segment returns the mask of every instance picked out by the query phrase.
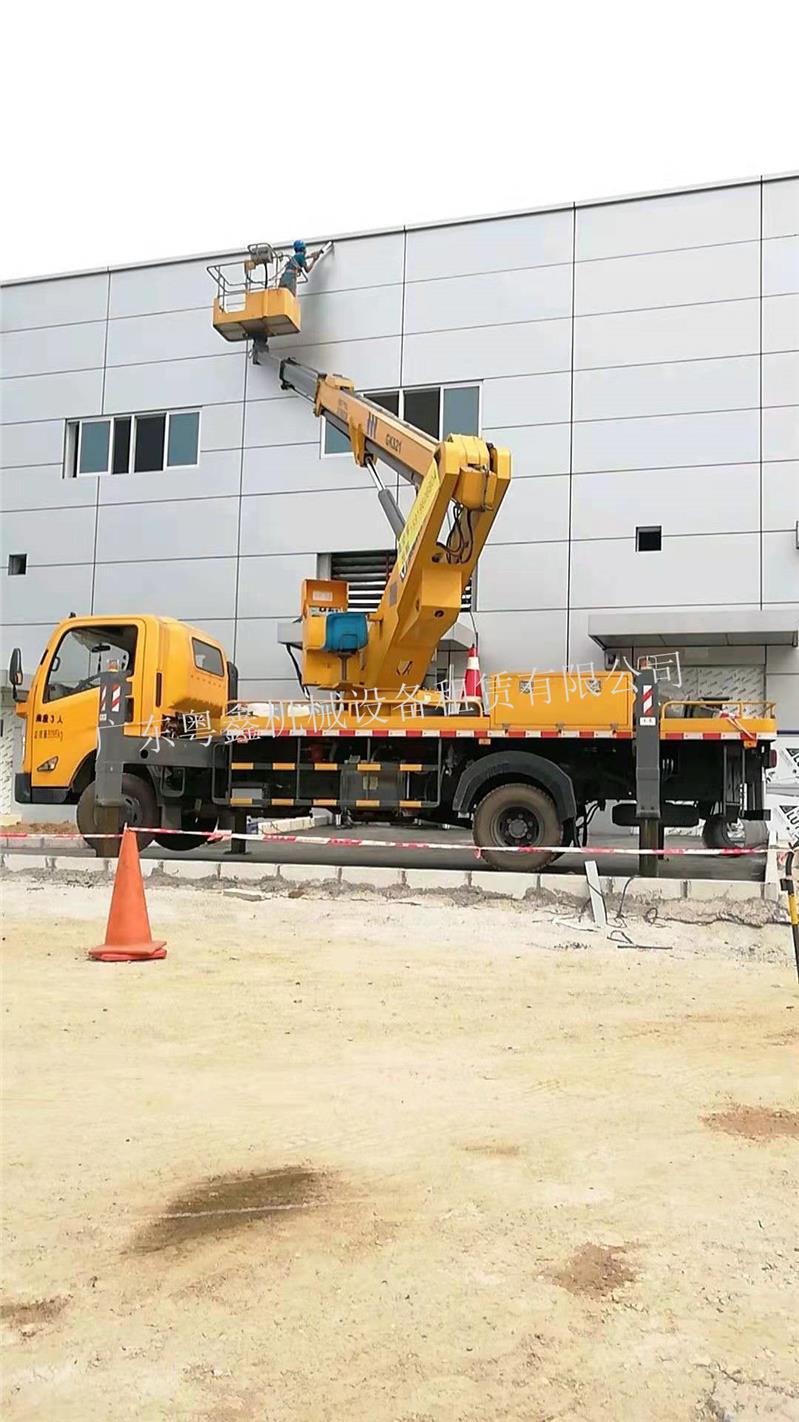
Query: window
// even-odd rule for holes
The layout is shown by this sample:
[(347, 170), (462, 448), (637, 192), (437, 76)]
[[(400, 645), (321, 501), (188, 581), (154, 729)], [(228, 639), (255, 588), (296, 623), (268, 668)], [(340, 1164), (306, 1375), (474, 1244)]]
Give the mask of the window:
[(435, 439), (439, 438), (441, 411), (441, 388), (408, 390), (404, 392), (404, 420), (425, 432)]
[[(468, 386), (437, 386), (373, 392), (365, 392), (365, 397), (398, 417), (424, 431), (437, 441), (451, 434), (477, 435), (479, 431), (479, 386)], [(326, 455), (351, 453), (349, 438), (325, 420), (323, 421), (322, 452)]]
[(199, 410), (158, 412), (70, 422), (67, 426), (65, 472), (67, 477), (135, 472), (159, 472), (165, 469), (196, 466), (198, 462), (199, 436)]
[(638, 526), (636, 530), (636, 551), (640, 552), (651, 551), (661, 551), (662, 543), (662, 526)]
[(51, 702), (80, 692), (95, 689), (99, 686), (100, 673), (110, 669), (110, 663), (116, 663), (120, 671), (131, 672), (134, 667), (137, 632), (135, 626), (124, 625), (111, 627), (96, 625), (71, 629), (64, 634), (52, 659), (47, 675), (44, 696), (45, 702)]
[(8, 554), (7, 571), (9, 576), (16, 576), (25, 575), (27, 570), (27, 553)]
[(224, 660), (219, 649), (196, 638), (192, 638), (193, 655), (195, 666), (200, 670), (216, 676), (223, 676), (225, 672)]
[(135, 439), (134, 472), (154, 472), (162, 469), (164, 464), (164, 450), (166, 427), (166, 415), (156, 415), (154, 416), (137, 416), (135, 423)]
[[(396, 559), (396, 551), (392, 550), (343, 552), (330, 555), (330, 577), (348, 582), (348, 610), (367, 612), (377, 609)], [(472, 604), (472, 584), (470, 579), (462, 596), (461, 611), (470, 611)]]

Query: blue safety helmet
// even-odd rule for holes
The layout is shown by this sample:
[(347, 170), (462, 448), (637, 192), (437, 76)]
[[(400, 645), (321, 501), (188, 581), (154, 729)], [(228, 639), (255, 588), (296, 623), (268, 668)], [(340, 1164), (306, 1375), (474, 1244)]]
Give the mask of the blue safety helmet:
[(300, 239), (296, 239), (293, 244), (294, 251), (297, 252), (305, 251), (306, 245), (304, 241)]

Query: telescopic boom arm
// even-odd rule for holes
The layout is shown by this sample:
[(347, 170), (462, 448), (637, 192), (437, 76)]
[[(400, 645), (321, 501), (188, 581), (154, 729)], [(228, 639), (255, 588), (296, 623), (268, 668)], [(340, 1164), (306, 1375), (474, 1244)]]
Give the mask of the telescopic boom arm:
[[(421, 685), (440, 640), (457, 619), (464, 590), (474, 570), (508, 486), (511, 473), (510, 453), (472, 436), (450, 435), (440, 442), (355, 392), (352, 382), (341, 376), (321, 373), (289, 358), (280, 363), (281, 385), (312, 401), (316, 412), (349, 438), (355, 462), (370, 469), (397, 542), (397, 558), (378, 608), (358, 625), (359, 614), (347, 614), (347, 635), (341, 617), (346, 608), (346, 585), (336, 582), (306, 582), (303, 591), (303, 683), (339, 689), (355, 696), (367, 688), (389, 694)], [(379, 459), (416, 488), (416, 497), (406, 521), (389, 490), (384, 488), (374, 467)]]

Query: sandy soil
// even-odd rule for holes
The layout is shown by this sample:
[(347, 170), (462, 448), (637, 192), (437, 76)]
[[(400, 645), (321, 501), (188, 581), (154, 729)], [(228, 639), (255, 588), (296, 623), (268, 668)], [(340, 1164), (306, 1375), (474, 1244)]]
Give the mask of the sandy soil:
[(799, 1418), (799, 1253), (796, 1226), (799, 1006), (787, 928), (638, 924), (634, 936), (672, 951), (626, 951), (524, 907), (290, 897), (259, 900), (185, 888), (148, 891), (154, 933), (169, 940), (166, 962), (126, 967), (88, 963), (84, 950), (102, 940), (108, 890), (12, 883), (4, 889), (5, 1244), (3, 1418), (75, 1422), (172, 1419), (282, 1422), (669, 1422)]

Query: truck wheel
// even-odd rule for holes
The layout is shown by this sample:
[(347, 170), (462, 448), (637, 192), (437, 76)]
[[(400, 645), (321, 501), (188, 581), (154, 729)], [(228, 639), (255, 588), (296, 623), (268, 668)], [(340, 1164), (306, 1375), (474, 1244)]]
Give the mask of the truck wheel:
[(188, 831), (213, 832), (217, 826), (217, 821), (215, 817), (184, 815), (182, 819), (182, 829), (187, 833), (173, 832), (156, 833), (153, 838), (158, 845), (167, 850), (184, 853), (204, 846), (205, 841), (196, 834)]
[[(120, 813), (120, 824), (135, 827), (152, 825), (158, 814), (154, 792), (150, 783), (134, 775), (123, 773), (122, 778), (122, 793), (123, 801)], [(96, 782), (92, 781), (84, 790), (79, 799), (76, 812), (77, 827), (89, 846), (94, 849), (97, 842), (90, 837), (101, 833), (97, 807), (95, 802)], [(153, 836), (149, 834), (138, 834), (137, 838), (139, 851), (151, 844)]]
[(535, 872), (559, 856), (551, 852), (531, 853), (503, 852), (503, 848), (515, 850), (537, 845), (556, 845), (563, 842), (563, 830), (554, 801), (539, 787), (524, 783), (511, 783), (492, 789), (480, 802), (474, 815), (473, 832), (475, 843), (482, 848), (482, 858), (493, 868), (523, 872)]
[(703, 844), (710, 849), (731, 849), (743, 847), (746, 842), (745, 832), (741, 824), (729, 823), (722, 814), (711, 814), (705, 821), (702, 832)]

